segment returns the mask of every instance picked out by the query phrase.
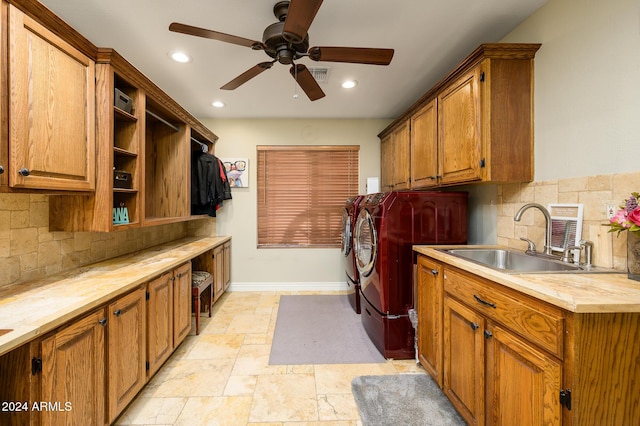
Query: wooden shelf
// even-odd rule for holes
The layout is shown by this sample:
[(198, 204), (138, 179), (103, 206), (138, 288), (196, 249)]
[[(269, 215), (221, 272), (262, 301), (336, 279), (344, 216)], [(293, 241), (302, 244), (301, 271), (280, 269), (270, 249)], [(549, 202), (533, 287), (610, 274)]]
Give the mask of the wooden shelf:
[(115, 146), (113, 148), (115, 154), (126, 156), (135, 157), (139, 156), (138, 155), (138, 154)]
[(123, 120), (127, 121), (136, 122), (139, 120), (136, 116), (129, 113), (115, 106), (114, 107), (114, 118), (117, 120)]

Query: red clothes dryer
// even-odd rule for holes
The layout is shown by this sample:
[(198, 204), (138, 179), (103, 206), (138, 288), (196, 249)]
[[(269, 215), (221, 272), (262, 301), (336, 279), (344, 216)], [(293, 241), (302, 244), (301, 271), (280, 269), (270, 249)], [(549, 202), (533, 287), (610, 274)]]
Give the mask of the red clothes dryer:
[(356, 267), (353, 246), (353, 233), (355, 224), (359, 211), (359, 205), (364, 196), (359, 195), (347, 199), (342, 214), (341, 249), (343, 256), (343, 261), (346, 277), (346, 281), (348, 288), (347, 297), (351, 306), (352, 306), (356, 313), (361, 314), (361, 309), (359, 291), (359, 275)]
[(385, 358), (408, 359), (415, 357), (414, 342), (414, 331), (407, 312), (414, 307), (413, 282), (414, 244), (467, 244), (467, 208), (468, 192), (394, 191), (368, 195), (360, 204), (360, 210), (354, 232), (354, 250), (360, 281), (361, 320), (368, 335)]

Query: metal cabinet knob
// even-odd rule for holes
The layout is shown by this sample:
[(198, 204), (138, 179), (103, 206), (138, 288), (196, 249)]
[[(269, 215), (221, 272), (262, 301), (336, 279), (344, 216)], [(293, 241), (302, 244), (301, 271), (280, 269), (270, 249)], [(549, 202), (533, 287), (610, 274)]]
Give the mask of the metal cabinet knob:
[(4, 167), (0, 165), (0, 174), (3, 174), (4, 172)]
[(25, 176), (25, 177), (30, 175), (30, 171), (29, 170), (25, 168), (22, 168), (18, 170), (18, 174), (22, 175), (20, 176)]
[(121, 309), (116, 309), (118, 310), (114, 311), (114, 314), (116, 317), (121, 315), (122, 312)]

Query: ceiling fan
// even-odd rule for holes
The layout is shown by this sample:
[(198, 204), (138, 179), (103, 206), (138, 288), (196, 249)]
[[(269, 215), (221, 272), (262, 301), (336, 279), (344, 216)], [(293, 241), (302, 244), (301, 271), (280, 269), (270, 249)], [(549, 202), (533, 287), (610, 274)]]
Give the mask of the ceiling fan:
[(272, 10), (278, 21), (264, 29), (262, 42), (179, 23), (171, 23), (169, 27), (170, 31), (226, 42), (266, 52), (274, 60), (259, 63), (221, 87), (224, 90), (233, 90), (272, 67), (275, 62), (291, 66), (290, 73), (312, 102), (326, 96), (307, 67), (294, 61), (306, 56), (315, 61), (341, 62), (377, 65), (389, 65), (394, 53), (394, 49), (348, 47), (309, 47), (309, 37), (307, 32), (321, 5), (323, 0), (292, 0), (276, 2)]

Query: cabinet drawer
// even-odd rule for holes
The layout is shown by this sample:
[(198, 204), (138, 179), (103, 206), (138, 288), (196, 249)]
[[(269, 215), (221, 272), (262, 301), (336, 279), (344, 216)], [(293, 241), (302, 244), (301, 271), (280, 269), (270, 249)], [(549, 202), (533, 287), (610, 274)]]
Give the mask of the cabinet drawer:
[(560, 309), (548, 305), (535, 299), (489, 281), (470, 276), (459, 270), (446, 268), (444, 278), (444, 288), (447, 293), (491, 319), (507, 327), (533, 343), (563, 359), (563, 338), (564, 320)]

